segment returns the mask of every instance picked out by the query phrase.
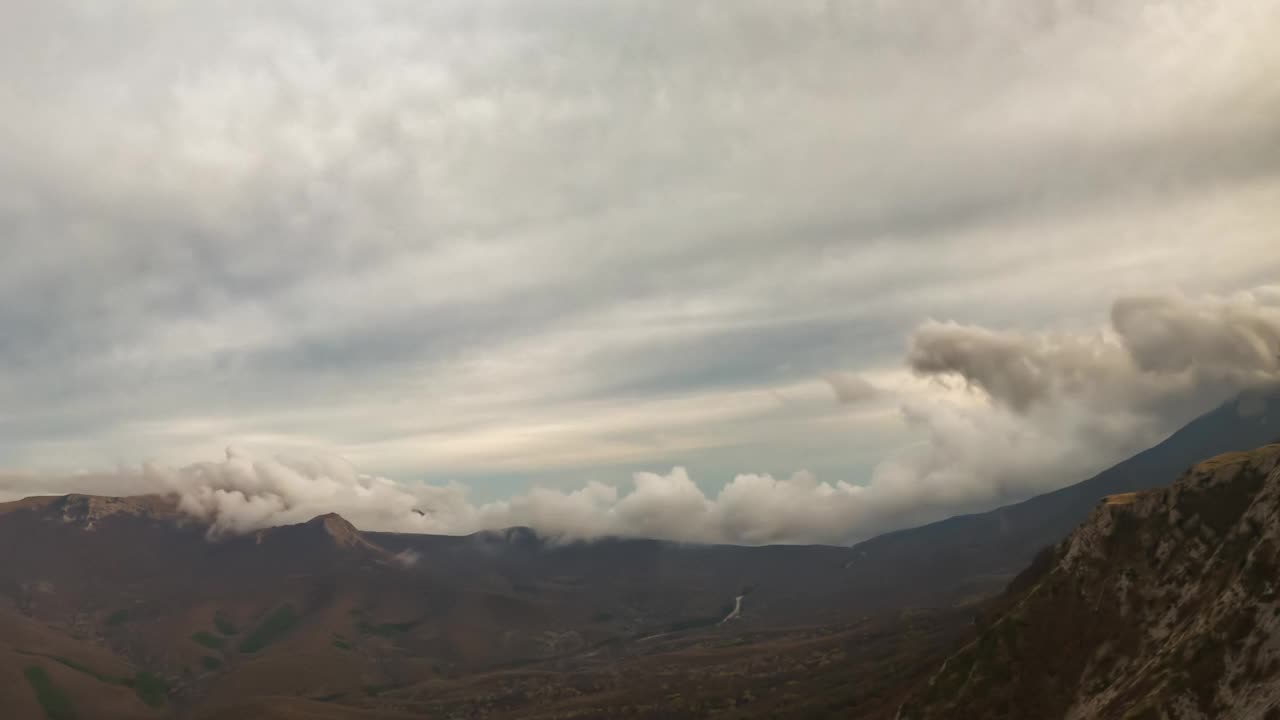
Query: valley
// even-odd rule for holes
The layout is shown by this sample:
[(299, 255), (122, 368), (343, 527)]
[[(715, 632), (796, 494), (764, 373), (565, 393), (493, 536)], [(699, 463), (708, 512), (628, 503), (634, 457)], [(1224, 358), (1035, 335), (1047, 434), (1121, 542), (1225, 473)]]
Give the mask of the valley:
[[(0, 504), (0, 641), (0, 698), (26, 718), (453, 718), (460, 719), (833, 717), (863, 719), (1122, 715), (1138, 692), (1203, 692), (1196, 648), (1246, 643), (1211, 662), (1225, 682), (1197, 701), (1205, 712), (1268, 677), (1271, 605), (1221, 609), (1240, 592), (1272, 604), (1263, 555), (1274, 545), (1271, 497), (1280, 483), (1275, 445), (1207, 461), (1168, 490), (1153, 490), (1177, 476), (1162, 472), (1193, 452), (1212, 456), (1271, 433), (1279, 404), (1246, 416), (1227, 403), (1145, 453), (1074, 487), (981, 515), (953, 519), (846, 547), (701, 545), (632, 538), (564, 541), (521, 527), (456, 536), (361, 531), (337, 514), (238, 535), (215, 532), (165, 497), (46, 496)], [(1183, 679), (1142, 670), (1135, 652), (1192, 662), (1193, 674)], [(1020, 677), (1027, 655), (1063, 658), (1042, 676)], [(1196, 599), (1168, 584), (1176, 577), (1200, 577)], [(1160, 651), (1184, 626), (1211, 640), (1184, 639)], [(1038, 544), (1046, 532), (1071, 524), (1064, 541)], [(1269, 690), (1248, 690), (1258, 703), (1270, 702)]]

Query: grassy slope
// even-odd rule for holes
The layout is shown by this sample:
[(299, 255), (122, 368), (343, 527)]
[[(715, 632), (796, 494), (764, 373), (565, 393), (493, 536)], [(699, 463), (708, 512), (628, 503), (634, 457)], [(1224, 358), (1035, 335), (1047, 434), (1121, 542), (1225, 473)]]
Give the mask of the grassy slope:
[[(43, 717), (31, 686), (25, 675), (26, 668), (39, 667), (77, 710), (77, 716), (102, 719), (158, 717), (158, 712), (144, 704), (134, 689), (111, 680), (119, 678), (135, 678), (136, 670), (104, 650), (89, 645), (10, 611), (0, 611), (0, 706), (6, 710), (6, 717)], [(8, 712), (10, 708), (24, 708), (26, 713)], [(37, 650), (43, 655), (32, 655)]]

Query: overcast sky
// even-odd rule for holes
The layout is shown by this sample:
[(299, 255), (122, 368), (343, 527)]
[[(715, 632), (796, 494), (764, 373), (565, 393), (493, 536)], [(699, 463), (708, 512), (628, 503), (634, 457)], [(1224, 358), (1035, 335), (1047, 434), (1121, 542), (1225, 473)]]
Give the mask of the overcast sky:
[[(798, 496), (782, 530), (740, 516), (692, 539), (835, 541), (1060, 485), (1150, 442), (1236, 388), (1274, 375), (1280, 323), (1280, 5), (1272, 0), (848, 0), (765, 2), (485, 1), (186, 3), (19, 0), (0, 5), (0, 469), (36, 478), (152, 461), (169, 468), (222, 460), (226, 446), (256, 457), (334, 457), (420, 493), (452, 481), (467, 487), (468, 519), (428, 530), (531, 519), (510, 509), (543, 491), (565, 497), (592, 486), (641, 495), (647, 473), (723, 509), (726, 484), (741, 491), (754, 479)], [(1188, 352), (1185, 365), (1158, 367), (1146, 324), (1153, 312), (1236, 338), (1244, 350), (1226, 359)], [(1095, 367), (1107, 395), (1061, 397), (1035, 383), (1076, 373), (1060, 365), (1064, 346), (1111, 364)], [(879, 505), (856, 499), (819, 534), (798, 531), (829, 490), (851, 497), (876, 486), (915, 488)], [(959, 472), (921, 481), (921, 456)], [(984, 366), (970, 356), (993, 341), (1006, 361)], [(681, 534), (642, 520), (625, 527), (634, 533)], [(1037, 367), (1035, 380), (992, 376), (1026, 368)]]

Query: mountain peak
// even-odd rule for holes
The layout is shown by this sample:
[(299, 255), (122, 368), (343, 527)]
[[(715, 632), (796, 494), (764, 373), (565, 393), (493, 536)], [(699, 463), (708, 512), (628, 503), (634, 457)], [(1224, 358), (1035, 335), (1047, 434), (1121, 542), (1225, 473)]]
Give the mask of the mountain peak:
[(357, 528), (339, 514), (331, 512), (314, 517), (304, 525), (318, 528), (331, 537), (338, 546), (349, 547), (366, 543)]

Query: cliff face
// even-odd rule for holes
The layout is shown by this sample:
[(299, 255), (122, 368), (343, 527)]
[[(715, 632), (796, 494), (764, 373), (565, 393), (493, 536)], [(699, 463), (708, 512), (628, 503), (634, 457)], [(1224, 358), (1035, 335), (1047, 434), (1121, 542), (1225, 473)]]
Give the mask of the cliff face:
[(1280, 470), (1280, 445), (1269, 445), (1251, 452), (1226, 454), (1201, 463), (1167, 488), (1104, 498), (1078, 530), (1040, 556), (1013, 584), (980, 626), (979, 638), (948, 659), (929, 684), (900, 709), (901, 720), (940, 718), (1102, 718), (1159, 719), (1280, 718)]

